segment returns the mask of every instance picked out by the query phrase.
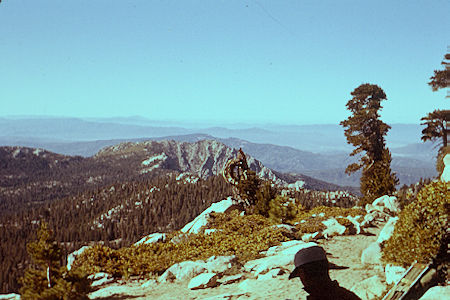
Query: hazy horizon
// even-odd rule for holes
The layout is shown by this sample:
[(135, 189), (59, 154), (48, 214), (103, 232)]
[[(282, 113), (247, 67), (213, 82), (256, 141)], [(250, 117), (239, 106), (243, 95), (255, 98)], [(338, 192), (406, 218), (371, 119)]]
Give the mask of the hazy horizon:
[[(263, 127), (278, 126), (282, 127), (299, 126), (320, 126), (335, 125), (342, 126), (338, 123), (293, 123), (257, 122), (235, 122), (231, 121), (227, 122), (219, 121), (216, 122), (200, 121), (157, 119), (151, 119), (140, 115), (122, 116), (98, 117), (84, 117), (61, 115), (22, 115), (19, 114), (15, 115), (0, 115), (0, 118), (13, 120), (28, 119), (34, 120), (45, 119), (74, 119), (86, 121), (113, 121), (118, 123), (123, 122), (125, 123), (138, 124), (143, 122), (148, 124), (155, 123), (162, 124), (167, 123), (167, 126), (174, 126), (174, 124), (197, 127), (201, 126), (214, 127), (224, 127), (229, 126), (236, 129), (242, 129), (254, 127)], [(386, 123), (389, 125), (421, 125), (421, 121), (415, 123), (411, 122), (407, 123), (403, 122), (393, 123)]]

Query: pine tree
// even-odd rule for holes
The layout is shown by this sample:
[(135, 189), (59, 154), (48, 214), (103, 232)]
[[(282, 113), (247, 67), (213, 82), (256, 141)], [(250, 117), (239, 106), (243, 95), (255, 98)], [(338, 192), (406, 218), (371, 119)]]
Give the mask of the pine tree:
[[(420, 125), (424, 125), (427, 127), (422, 130), (422, 141), (425, 142), (428, 140), (433, 141), (442, 138), (442, 145), (439, 149), (437, 157), (436, 168), (441, 175), (443, 165), (442, 158), (448, 153), (450, 153), (450, 149), (448, 147), (448, 136), (450, 132), (448, 126), (450, 122), (450, 110), (435, 110), (420, 120), (425, 122)], [(437, 91), (440, 89), (450, 87), (450, 53), (447, 53), (444, 57), (444, 59), (441, 64), (445, 66), (444, 70), (434, 70), (434, 76), (430, 77), (431, 81), (427, 83), (432, 87), (432, 91)], [(449, 92), (446, 97), (450, 98)]]
[(429, 114), (425, 117), (421, 118), (421, 121), (425, 121), (420, 125), (426, 125), (426, 128), (422, 130), (422, 136), (421, 138), (424, 143), (429, 140), (432, 141), (442, 138), (442, 147), (447, 147), (448, 141), (448, 132), (450, 132), (448, 128), (450, 121), (450, 110), (435, 110), (431, 113), (427, 113)]
[(58, 244), (54, 238), (46, 223), (42, 223), (37, 233), (37, 240), (27, 244), (27, 250), (36, 267), (30, 267), (25, 273), (24, 277), (22, 278), (21, 299), (27, 300), (46, 299), (88, 299), (87, 294), (89, 290), (90, 283), (86, 276), (81, 274), (76, 270), (72, 270), (68, 272), (65, 266), (61, 267), (62, 251)]
[[(436, 91), (440, 89), (449, 87), (450, 85), (450, 53), (447, 53), (444, 57), (444, 59), (441, 64), (445, 66), (445, 70), (434, 70), (434, 76), (430, 77), (430, 82), (427, 82), (429, 83), (427, 84), (431, 86), (433, 91)], [(450, 96), (450, 94), (448, 94), (447, 97), (448, 99)]]
[(356, 147), (350, 155), (353, 156), (359, 155), (360, 158), (358, 162), (351, 164), (346, 168), (346, 173), (350, 174), (362, 169), (361, 184), (360, 190), (363, 195), (360, 205), (372, 202), (375, 198), (395, 191), (395, 184), (399, 183), (394, 173), (390, 170), (391, 157), (390, 153), (385, 144), (385, 136), (390, 128), (390, 126), (380, 120), (379, 110), (382, 108), (381, 101), (386, 100), (386, 96), (383, 90), (379, 86), (371, 84), (362, 84), (350, 94), (354, 97), (348, 101), (346, 107), (351, 111), (352, 115), (340, 123), (345, 129), (345, 133), (348, 143)]

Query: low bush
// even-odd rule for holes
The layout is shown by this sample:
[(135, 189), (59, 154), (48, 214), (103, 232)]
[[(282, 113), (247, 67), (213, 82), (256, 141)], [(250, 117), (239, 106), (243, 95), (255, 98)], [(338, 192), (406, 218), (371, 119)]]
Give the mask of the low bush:
[[(212, 256), (235, 255), (240, 264), (259, 257), (259, 253), (288, 239), (284, 234), (282, 229), (274, 228), (269, 220), (259, 215), (240, 216), (236, 210), (228, 214), (214, 214), (208, 227), (217, 231), (209, 234), (192, 234), (178, 243), (169, 242), (171, 241), (129, 247), (116, 250), (99, 245), (85, 251), (77, 261), (78, 266), (88, 273), (105, 272), (120, 277), (126, 277), (134, 275), (140, 275), (161, 274), (173, 264), (188, 260), (195, 260), (206, 259)], [(180, 233), (171, 233), (172, 237)]]
[(450, 185), (439, 181), (435, 181), (421, 189), (416, 200), (405, 207), (403, 211), (399, 214), (399, 219), (395, 227), (393, 234), (390, 239), (385, 242), (383, 249), (383, 259), (388, 262), (405, 265), (409, 265), (415, 261), (426, 263), (440, 255), (443, 250), (447, 247), (448, 239), (446, 232), (448, 225), (448, 212), (450, 204)]
[(359, 215), (362, 219), (366, 213), (365, 209), (355, 208), (344, 208), (336, 207), (318, 206), (308, 211), (306, 210), (299, 212), (295, 218), (296, 223), (296, 228), (300, 235), (304, 233), (310, 233), (319, 232), (325, 229), (326, 227), (322, 222), (328, 219), (332, 218), (336, 218), (339, 223), (345, 226), (350, 229), (346, 232), (348, 233), (353, 232), (354, 225), (348, 220), (343, 218), (350, 216), (354, 217)]

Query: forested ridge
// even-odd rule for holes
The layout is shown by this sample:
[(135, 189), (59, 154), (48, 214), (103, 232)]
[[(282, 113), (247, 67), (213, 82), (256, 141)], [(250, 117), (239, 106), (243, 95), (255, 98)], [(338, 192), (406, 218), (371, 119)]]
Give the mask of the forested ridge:
[[(64, 256), (84, 245), (100, 243), (116, 248), (130, 245), (144, 236), (154, 232), (168, 232), (179, 229), (194, 218), (212, 203), (223, 199), (233, 194), (231, 186), (225, 182), (220, 175), (207, 176), (203, 179), (189, 173), (183, 173), (163, 167), (151, 168), (151, 172), (141, 172), (149, 165), (142, 165), (143, 160), (160, 155), (165, 149), (159, 148), (144, 154), (133, 146), (133, 152), (123, 144), (124, 152), (107, 149), (98, 155), (90, 158), (65, 156), (38, 149), (18, 147), (0, 147), (0, 293), (17, 292), (20, 286), (18, 281), (30, 262), (26, 249), (26, 244), (33, 239), (40, 222), (47, 222), (64, 250)], [(291, 196), (297, 198), (306, 208), (320, 205), (341, 206), (351, 207), (355, 202), (355, 197), (345, 192), (332, 193), (300, 189), (296, 191), (291, 190)], [(167, 159), (166, 163), (174, 165), (174, 160)]]
[(54, 231), (57, 240), (62, 243), (67, 254), (77, 249), (81, 246), (101, 241), (107, 245), (118, 247), (129, 245), (145, 235), (158, 231), (166, 232), (179, 228), (191, 220), (213, 202), (224, 198), (231, 194), (230, 186), (225, 183), (221, 177), (215, 176), (204, 180), (200, 180), (194, 184), (181, 182), (174, 176), (162, 176), (154, 179), (115, 184), (110, 186), (48, 202), (42, 205), (31, 208), (25, 207), (14, 213), (0, 216), (0, 235), (2, 240), (0, 248), (1, 274), (1, 293), (16, 291), (19, 286), (17, 280), (22, 274), (24, 269), (29, 262), (26, 252), (26, 243), (31, 240), (40, 222), (45, 221)]

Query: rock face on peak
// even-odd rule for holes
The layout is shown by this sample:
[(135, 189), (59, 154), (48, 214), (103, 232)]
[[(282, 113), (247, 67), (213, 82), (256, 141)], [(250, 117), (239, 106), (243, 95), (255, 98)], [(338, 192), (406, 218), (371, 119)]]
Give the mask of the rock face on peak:
[[(125, 160), (133, 165), (138, 169), (143, 170), (155, 167), (184, 173), (187, 172), (204, 179), (210, 176), (220, 174), (226, 162), (237, 155), (237, 150), (229, 147), (222, 143), (215, 140), (203, 140), (192, 143), (184, 142), (179, 142), (172, 140), (166, 140), (162, 141), (149, 141), (132, 143), (130, 142), (124, 143), (114, 146), (107, 147), (99, 151), (94, 157), (94, 159), (101, 160), (111, 159), (118, 160)], [(276, 182), (281, 182), (275, 174), (269, 169), (263, 166), (261, 162), (247, 155), (248, 164), (251, 170), (255, 171), (261, 177), (272, 180)]]

